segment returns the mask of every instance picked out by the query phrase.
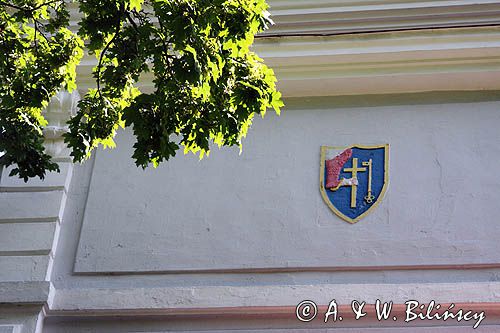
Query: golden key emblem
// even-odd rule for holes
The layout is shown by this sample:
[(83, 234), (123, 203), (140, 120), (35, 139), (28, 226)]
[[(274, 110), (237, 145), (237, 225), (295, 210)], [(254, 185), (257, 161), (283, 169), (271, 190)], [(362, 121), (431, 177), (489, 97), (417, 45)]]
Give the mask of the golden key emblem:
[(364, 199), (368, 204), (370, 204), (375, 200), (375, 196), (373, 195), (372, 194), (372, 159), (368, 159), (370, 160), (367, 162), (362, 162), (362, 165), (368, 167), (368, 192)]

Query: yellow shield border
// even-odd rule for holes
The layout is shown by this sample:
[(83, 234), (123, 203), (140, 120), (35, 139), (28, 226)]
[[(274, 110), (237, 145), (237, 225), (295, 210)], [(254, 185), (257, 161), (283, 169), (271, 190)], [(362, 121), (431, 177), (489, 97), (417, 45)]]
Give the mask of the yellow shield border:
[[(339, 217), (345, 221), (349, 223), (353, 224), (357, 222), (363, 218), (375, 209), (380, 203), (382, 201), (388, 186), (389, 180), (389, 144), (373, 145), (365, 145), (356, 144), (349, 146), (321, 146), (320, 163), (320, 192), (323, 199), (329, 208)], [(341, 212), (335, 208), (335, 207), (330, 201), (326, 193), (324, 186), (324, 181), (325, 163), (326, 153), (328, 149), (338, 149), (343, 150), (350, 148), (373, 149), (384, 148), (385, 157), (384, 176), (384, 183), (381, 192), (376, 201), (369, 209), (357, 217), (353, 219), (345, 215)]]

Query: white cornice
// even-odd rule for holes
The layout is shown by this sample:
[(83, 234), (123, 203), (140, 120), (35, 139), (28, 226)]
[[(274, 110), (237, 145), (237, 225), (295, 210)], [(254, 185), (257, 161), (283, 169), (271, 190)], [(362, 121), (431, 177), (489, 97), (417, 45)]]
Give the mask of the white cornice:
[[(467, 1), (360, 0), (269, 0), (276, 25), (267, 32), (258, 36), (254, 48), (276, 72), (280, 89), (285, 96), (290, 97), (407, 93), (431, 91), (455, 91), (500, 90), (500, 21), (500, 1), (485, 0)], [(78, 69), (79, 75), (77, 82), (81, 93), (96, 85), (90, 71), (97, 64), (93, 57), (85, 57)], [(145, 74), (139, 87), (145, 90), (151, 88), (151, 77)], [(74, 25), (80, 16), (74, 3), (71, 8)]]
[[(451, 91), (500, 90), (500, 27), (482, 27), (408, 31), (317, 37), (310, 36), (292, 37), (270, 37), (257, 39), (255, 50), (276, 72), (279, 87), (285, 96), (291, 97), (408, 93), (432, 91)], [(91, 57), (86, 57), (79, 68), (79, 88), (84, 90), (95, 84), (90, 72), (96, 61)], [(151, 87), (151, 79), (146, 76), (140, 86), (145, 90)]]
[(148, 309), (178, 309), (195, 308), (202, 309), (216, 307), (275, 306), (293, 306), (305, 299), (310, 299), (322, 305), (327, 304), (335, 298), (339, 304), (349, 304), (354, 299), (362, 300), (373, 305), (378, 298), (391, 300), (396, 304), (402, 304), (409, 299), (432, 300), (443, 303), (500, 302), (500, 282), (464, 282), (462, 283), (415, 283), (393, 284), (324, 284), (319, 287), (315, 285), (277, 285), (255, 286), (212, 286), (178, 287), (134, 288), (57, 289), (53, 300), (49, 302), (49, 311), (96, 310), (120, 310), (132, 305), (137, 308)]
[(0, 304), (44, 304), (49, 298), (50, 289), (51, 287), (50, 282), (46, 281), (27, 281), (17, 282), (11, 281), (13, 282), (0, 282)]
[(258, 52), (277, 73), (280, 88), (286, 96), (325, 96), (371, 94), (407, 93), (431, 91), (482, 90), (500, 90), (500, 27), (489, 27), (487, 28), (471, 28), (426, 30), (384, 33), (322, 37), (300, 37), (274, 38), (260, 40), (256, 48)]
[[(360, 32), (387, 31), (429, 28), (458, 27), (490, 25), (500, 25), (500, 1), (488, 0), (478, 0), (474, 1), (466, 0), (417, 1), (413, 0), (313, 0), (269, 0), (271, 15), (276, 24), (262, 35), (275, 35), (332, 34)], [(70, 8), (73, 30), (77, 30), (77, 23), (81, 17), (77, 4), (71, 3)]]
[(376, 1), (350, 0), (269, 0), (276, 25), (263, 35), (283, 34), (288, 35), (295, 35), (317, 33), (325, 34), (401, 30), (446, 27), (457, 27), (500, 24), (500, 2), (491, 0), (465, 1), (394, 1), (380, 0)]

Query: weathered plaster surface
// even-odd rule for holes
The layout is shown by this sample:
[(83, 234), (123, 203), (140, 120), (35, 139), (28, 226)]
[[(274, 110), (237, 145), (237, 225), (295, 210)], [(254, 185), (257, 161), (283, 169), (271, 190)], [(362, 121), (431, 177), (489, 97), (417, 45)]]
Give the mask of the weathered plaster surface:
[(289, 306), (298, 304), (305, 299), (312, 300), (319, 305), (328, 305), (333, 298), (340, 304), (346, 304), (350, 305), (353, 300), (365, 301), (369, 304), (375, 304), (376, 300), (381, 298), (385, 301), (392, 301), (396, 304), (404, 304), (407, 300), (415, 299), (428, 301), (433, 300), (439, 303), (483, 303), (500, 302), (500, 282), (462, 283), (413, 283), (409, 282), (405, 284), (372, 284), (368, 283), (352, 284), (271, 285), (265, 286), (213, 286), (191, 287), (143, 288), (137, 286), (133, 288), (96, 288), (83, 290), (76, 288), (72, 290), (59, 290), (52, 304), (51, 308), (55, 310), (77, 310), (83, 308), (87, 310), (116, 310), (125, 308), (132, 309), (201, 309), (206, 308), (229, 307)]
[(15, 305), (12, 306), (0, 305), (0, 333), (40, 333), (41, 324), (42, 320), (40, 320), (41, 305), (27, 305), (23, 306)]
[[(96, 159), (75, 267), (75, 272), (121, 272), (308, 267), (498, 263), (497, 236), (500, 230), (496, 222), (500, 207), (492, 203), (500, 199), (500, 181), (494, 177), (500, 158), (500, 133), (497, 128), (500, 118), (499, 103), (476, 103), (342, 108), (336, 109), (325, 99), (313, 99), (305, 104), (290, 106), (280, 118), (270, 115), (264, 120), (257, 119), (240, 157), (237, 150), (214, 150), (208, 159), (200, 161), (191, 156), (179, 156), (158, 168), (144, 171), (137, 169), (130, 158), (131, 135), (120, 132), (118, 139), (119, 148), (113, 151), (99, 152)], [(386, 143), (391, 145), (389, 189), (384, 200), (374, 213), (354, 226), (343, 222), (330, 212), (322, 200), (318, 189), (319, 145), (346, 145), (354, 143)]]
[(46, 139), (46, 149), (60, 165), (60, 173), (48, 173), (45, 180), (33, 179), (27, 182), (15, 177), (8, 177), (12, 167), (0, 168), (1, 175), (0, 190), (0, 332), (25, 333), (41, 333), (44, 313), (44, 307), (51, 297), (51, 286), (50, 279), (52, 274), (53, 258), (56, 252), (61, 221), (66, 201), (66, 194), (71, 178), (73, 166), (68, 161), (68, 152), (64, 145), (62, 135), (66, 131), (65, 123), (76, 104), (78, 97), (76, 93), (70, 94), (61, 92), (53, 98), (45, 113), (49, 123), (44, 132)]
[[(170, 331), (255, 332), (273, 328), (272, 332), (330, 332), (329, 327), (302, 326), (293, 318), (283, 320), (272, 315), (248, 316), (241, 306), (293, 306), (306, 297), (325, 305), (332, 297), (347, 305), (354, 297), (371, 302), (378, 298), (402, 303), (409, 298), (450, 302), (500, 302), (500, 258), (498, 254), (500, 181), (496, 171), (500, 163), (499, 95), (483, 91), (500, 88), (500, 38), (498, 1), (443, 1), (271, 0), (278, 25), (257, 39), (256, 50), (277, 72), (280, 90), (289, 98), (283, 115), (257, 119), (241, 156), (234, 150), (213, 151), (209, 159), (199, 162), (193, 157), (179, 156), (156, 170), (139, 171), (130, 159), (131, 134), (120, 132), (118, 150), (99, 152), (90, 162), (73, 170), (61, 138), (67, 118), (79, 96), (62, 95), (49, 106), (48, 118), (51, 125), (45, 130), (47, 148), (62, 164), (62, 174), (50, 174), (44, 182), (32, 181), (26, 184), (7, 177), (4, 169), (0, 177), (0, 303), (9, 304), (0, 307), (0, 332), (18, 333), (41, 332), (44, 312), (48, 315), (44, 332), (163, 332)], [(318, 193), (319, 145), (391, 143), (390, 188), (379, 209), (356, 225), (348, 225), (329, 211)], [(86, 57), (79, 68), (79, 86), (82, 91), (95, 84), (90, 72), (96, 61)], [(408, 329), (417, 332), (468, 332), (471, 326), (449, 328), (428, 327)], [(380, 323), (352, 321), (342, 332), (361, 332)], [(491, 317), (477, 332), (498, 332), (499, 315)], [(162, 314), (189, 311), (211, 315), (176, 318)], [(216, 309), (229, 306), (239, 315), (224, 319)], [(399, 332), (408, 327), (384, 327), (373, 331)], [(152, 88), (146, 75), (143, 90)], [(311, 99), (310, 96), (353, 96)], [(440, 322), (425, 322), (425, 327), (444, 324)], [(452, 92), (442, 99), (438, 92)]]

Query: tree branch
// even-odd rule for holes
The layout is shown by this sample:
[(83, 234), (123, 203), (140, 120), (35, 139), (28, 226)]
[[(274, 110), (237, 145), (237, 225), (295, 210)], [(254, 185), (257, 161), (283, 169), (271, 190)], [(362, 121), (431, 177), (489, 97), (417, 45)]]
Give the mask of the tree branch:
[(15, 9), (22, 11), (29, 12), (31, 13), (45, 6), (58, 2), (64, 2), (64, 0), (52, 0), (47, 2), (46, 2), (39, 5), (35, 7), (31, 8), (23, 7), (12, 4), (4, 1), (0, 1), (0, 5), (1, 5)]
[(51, 0), (53, 1), (49, 1), (45, 3), (39, 5), (33, 8), (33, 11), (35, 11), (45, 6), (51, 5), (51, 4), (59, 2), (63, 2), (64, 4), (64, 0)]
[[(100, 83), (101, 75), (102, 64), (104, 56), (107, 51), (118, 35), (121, 27), (122, 20), (120, 19), (117, 24), (113, 37), (110, 39), (101, 52), (99, 58), (99, 60), (97, 68), (97, 76), (96, 80), (97, 88), (98, 93), (101, 99), (103, 98), (101, 91)], [(123, 16), (124, 13), (124, 9), (122, 5), (121, 12)]]
[(135, 31), (138, 32), (139, 32), (137, 24), (135, 22), (128, 11), (125, 12), (128, 22), (133, 26)]
[(0, 5), (1, 5), (12, 8), (23, 11), (29, 11), (31, 10), (15, 5), (2, 1), (0, 1)]
[(43, 24), (39, 21), (33, 17), (32, 17), (34, 21), (35, 25), (35, 37), (36, 35), (36, 31), (38, 31), (42, 37), (46, 40), (47, 43), (51, 43), (50, 42), (49, 40), (41, 30), (41, 29), (38, 28), (38, 25), (42, 25), (43, 27)]

